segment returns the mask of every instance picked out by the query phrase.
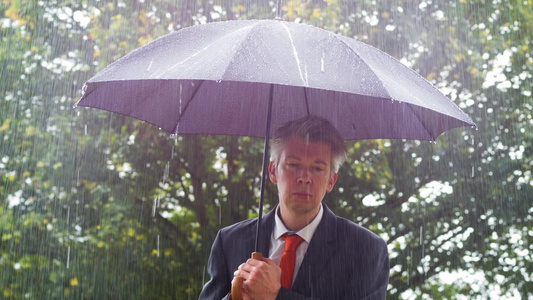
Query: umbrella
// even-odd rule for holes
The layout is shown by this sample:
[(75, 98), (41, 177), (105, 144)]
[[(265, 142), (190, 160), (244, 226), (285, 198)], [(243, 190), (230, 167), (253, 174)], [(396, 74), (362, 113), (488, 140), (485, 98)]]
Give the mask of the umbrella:
[[(444, 131), (461, 126), (475, 126), (472, 120), (452, 102), (422, 77), (389, 55), (364, 43), (308, 25), (275, 20), (248, 20), (244, 21), (227, 21), (189, 27), (166, 35), (136, 50), (115, 62), (97, 74), (84, 84), (83, 95), (77, 105), (98, 108), (130, 116), (155, 125), (173, 134), (206, 134), (239, 135), (265, 138), (265, 146), (258, 225), (262, 216), (263, 195), (268, 159), (267, 153), (271, 127), (275, 128), (288, 121), (311, 115), (327, 118), (339, 131), (345, 139), (371, 139), (378, 138), (434, 140)], [(256, 252), (260, 235), (259, 231), (256, 240)]]

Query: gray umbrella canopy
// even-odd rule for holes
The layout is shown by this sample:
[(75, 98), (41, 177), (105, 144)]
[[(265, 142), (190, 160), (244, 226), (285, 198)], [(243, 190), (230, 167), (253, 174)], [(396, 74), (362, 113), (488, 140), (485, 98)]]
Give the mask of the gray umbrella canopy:
[[(288, 121), (311, 115), (326, 117), (339, 131), (345, 139), (367, 139), (380, 138), (434, 140), (444, 131), (461, 126), (475, 126), (472, 120), (451, 101), (423, 78), (386, 53), (361, 42), (311, 26), (277, 20), (249, 20), (220, 22), (189, 27), (164, 36), (136, 50), (110, 65), (88, 81), (78, 105), (98, 108), (130, 116), (148, 122), (174, 134), (215, 134), (266, 137), (268, 119), (274, 129)], [(271, 113), (269, 118), (269, 104), (271, 102)]]

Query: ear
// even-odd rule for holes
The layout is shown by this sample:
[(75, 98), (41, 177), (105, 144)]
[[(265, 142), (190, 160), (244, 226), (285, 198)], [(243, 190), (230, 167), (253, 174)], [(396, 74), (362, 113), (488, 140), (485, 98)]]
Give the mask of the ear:
[(269, 173), (269, 177), (271, 181), (275, 184), (277, 184), (276, 169), (276, 167), (275, 162), (271, 161), (268, 168)]
[(328, 193), (331, 192), (334, 186), (337, 181), (338, 178), (337, 173), (333, 173), (332, 177), (331, 175), (328, 181), (327, 190)]

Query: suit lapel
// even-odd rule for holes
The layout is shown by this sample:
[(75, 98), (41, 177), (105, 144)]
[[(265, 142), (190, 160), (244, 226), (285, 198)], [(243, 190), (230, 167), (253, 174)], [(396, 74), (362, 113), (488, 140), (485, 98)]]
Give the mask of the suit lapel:
[[(256, 251), (255, 250), (255, 245), (257, 229), (257, 218), (252, 226), (251, 226), (242, 234), (246, 237), (242, 239), (242, 245), (239, 249), (239, 255), (237, 260), (238, 264), (237, 266), (244, 262), (249, 258), (251, 258), (252, 252)], [(263, 257), (268, 257), (268, 253), (270, 244), (270, 238), (274, 225), (274, 215), (275, 207), (274, 210), (264, 215), (261, 224), (261, 238), (259, 242), (259, 250), (263, 255)]]
[(321, 273), (321, 271), (326, 265), (329, 259), (335, 250), (335, 244), (337, 235), (336, 228), (336, 217), (324, 203), (323, 206), (324, 212), (323, 217), (312, 238), (297, 275), (293, 284), (292, 289), (296, 291), (309, 291), (309, 289), (312, 284)]

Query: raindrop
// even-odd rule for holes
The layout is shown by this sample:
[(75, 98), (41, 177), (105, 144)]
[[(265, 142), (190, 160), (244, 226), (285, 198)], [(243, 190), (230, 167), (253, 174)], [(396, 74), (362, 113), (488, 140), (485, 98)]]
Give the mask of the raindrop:
[(205, 283), (205, 272), (206, 268), (204, 264), (202, 271), (202, 285), (206, 284)]
[(325, 53), (323, 50), (321, 61), (321, 72), (324, 72), (324, 65)]
[(87, 135), (88, 129), (87, 123), (86, 125), (85, 123), (84, 130), (84, 134)]
[(157, 235), (157, 257), (161, 256), (160, 255), (160, 235)]
[(69, 269), (70, 255), (70, 247), (69, 245), (67, 253), (67, 257), (66, 268)]
[(472, 166), (471, 172), (471, 176), (473, 179), (474, 175), (474, 166)]
[(169, 171), (170, 165), (169, 167), (169, 162), (167, 162), (165, 166), (165, 168), (163, 176), (163, 183), (165, 183), (169, 176)]
[(153, 204), (152, 213), (152, 217), (155, 217), (157, 206), (158, 208), (158, 204), (159, 200), (157, 196), (154, 200)]

